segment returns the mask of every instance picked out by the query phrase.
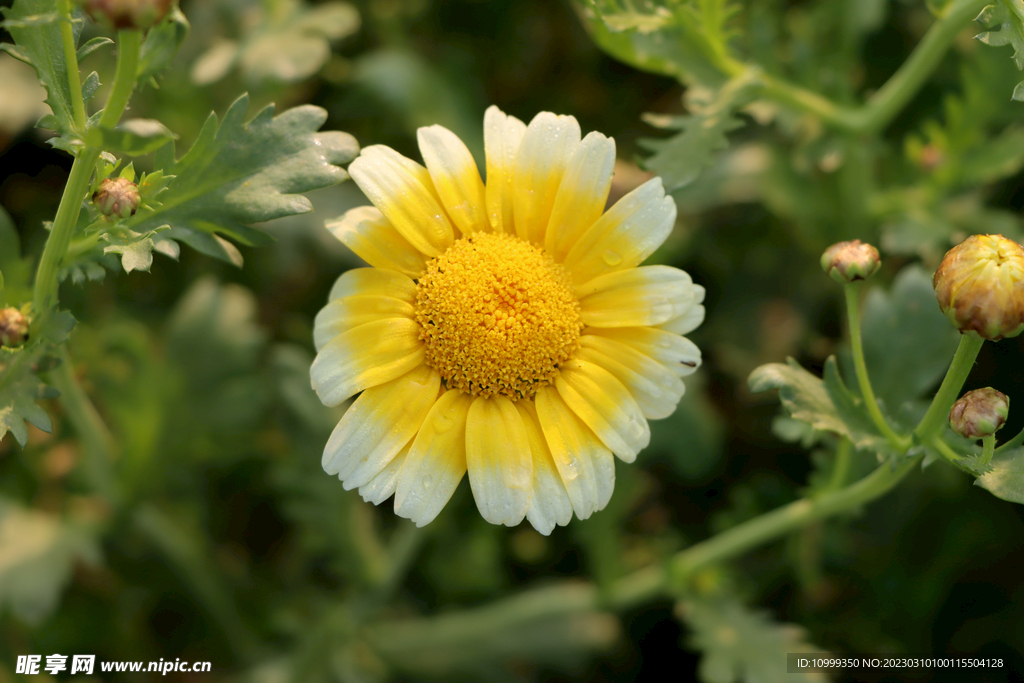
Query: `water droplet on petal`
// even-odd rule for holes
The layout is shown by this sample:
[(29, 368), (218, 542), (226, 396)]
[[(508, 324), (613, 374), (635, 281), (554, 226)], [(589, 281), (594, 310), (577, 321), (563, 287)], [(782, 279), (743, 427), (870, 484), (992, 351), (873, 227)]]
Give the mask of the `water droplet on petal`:
[(602, 255), (602, 260), (609, 266), (616, 266), (620, 264), (623, 260), (621, 255), (611, 250), (606, 250)]
[(424, 489), (428, 489), (432, 486), (433, 482), (432, 477), (428, 475), (423, 478), (422, 482), (422, 486)]

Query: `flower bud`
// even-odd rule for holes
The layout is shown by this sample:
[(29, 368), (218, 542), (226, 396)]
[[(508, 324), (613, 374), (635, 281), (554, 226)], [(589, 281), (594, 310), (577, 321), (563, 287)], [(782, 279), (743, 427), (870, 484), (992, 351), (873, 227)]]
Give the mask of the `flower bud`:
[(0, 310), (0, 345), (12, 347), (19, 346), (27, 340), (29, 329), (29, 322), (25, 315), (17, 309), (8, 307)]
[(117, 29), (147, 29), (162, 20), (172, 5), (173, 0), (81, 0), (84, 7), (91, 17), (98, 22), (110, 25)]
[(123, 219), (135, 214), (140, 202), (140, 197), (137, 185), (124, 178), (114, 178), (101, 181), (99, 188), (93, 195), (93, 201), (102, 213), (107, 216), (117, 216)]
[(824, 271), (836, 281), (845, 284), (868, 278), (877, 271), (881, 263), (879, 253), (875, 247), (857, 240), (839, 242), (831, 246), (824, 252), (821, 258), (821, 265)]
[(973, 235), (946, 253), (932, 280), (940, 309), (962, 333), (973, 333), (987, 340), (997, 340), (1016, 336), (1024, 330), (1024, 246), (1000, 235)]
[(983, 388), (968, 392), (953, 404), (949, 416), (950, 424), (954, 431), (963, 437), (975, 439), (992, 435), (1004, 425), (1008, 415), (1009, 401), (1007, 396), (991, 388)]

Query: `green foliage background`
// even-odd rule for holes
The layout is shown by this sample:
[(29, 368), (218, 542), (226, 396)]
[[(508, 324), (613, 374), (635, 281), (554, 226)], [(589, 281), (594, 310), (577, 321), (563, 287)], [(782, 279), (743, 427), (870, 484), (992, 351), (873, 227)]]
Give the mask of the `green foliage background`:
[[(835, 442), (783, 415), (773, 394), (751, 393), (746, 379), (756, 367), (794, 357), (805, 367), (853, 382), (842, 334), (841, 289), (819, 272), (818, 255), (832, 242), (856, 237), (880, 245), (886, 262), (865, 295), (865, 351), (877, 393), (898, 423), (920, 417), (919, 399), (939, 382), (958, 339), (936, 308), (928, 279), (945, 250), (969, 233), (996, 232), (1020, 239), (1024, 156), (1024, 104), (1010, 100), (1021, 77), (1007, 48), (1016, 18), (1003, 2), (986, 18), (986, 46), (966, 27), (918, 94), (881, 130), (850, 132), (756, 95), (752, 82), (732, 78), (706, 56), (724, 41), (764, 70), (850, 106), (880, 88), (920, 42), (942, 0), (772, 0), (669, 2), (671, 20), (650, 2), (514, 0), (369, 0), (315, 3), (182, 0), (192, 28), (170, 70), (132, 99), (131, 116), (160, 119), (178, 135), (179, 156), (199, 138), (210, 110), (222, 120), (240, 92), (250, 92), (246, 121), (272, 101), (279, 112), (307, 102), (327, 109), (326, 130), (349, 131), (362, 145), (383, 143), (416, 158), (415, 128), (440, 122), (458, 134), (482, 161), (482, 112), (491, 103), (527, 121), (541, 109), (575, 115), (584, 129), (615, 136), (622, 164), (613, 191), (623, 193), (645, 177), (637, 162), (664, 177), (680, 208), (680, 225), (653, 260), (685, 268), (707, 291), (708, 321), (691, 336), (706, 356), (676, 415), (652, 425), (652, 444), (631, 467), (618, 463), (616, 492), (607, 510), (543, 537), (528, 528), (504, 529), (482, 522), (464, 483), (435, 523), (421, 530), (349, 492), (321, 470), (319, 454), (340, 413), (322, 406), (308, 386), (312, 322), (336, 276), (359, 262), (323, 229), (323, 222), (364, 201), (351, 182), (311, 192), (312, 212), (248, 228), (245, 214), (211, 217), (199, 207), (158, 219), (139, 214), (127, 227), (140, 234), (171, 221), (172, 230), (153, 234), (151, 273), (124, 272), (111, 253), (66, 275), (60, 299), (79, 322), (72, 334), (73, 367), (117, 439), (118, 506), (97, 495), (85, 450), (56, 400), (42, 399), (55, 434), (31, 428), (24, 450), (8, 435), (0, 444), (0, 683), (13, 680), (16, 654), (91, 653), (105, 660), (210, 660), (214, 670), (203, 681), (542, 680), (633, 681), (662, 674), (713, 681), (790, 679), (762, 666), (786, 652), (964, 654), (1005, 659), (1008, 668), (973, 672), (972, 680), (1008, 681), (1024, 672), (1024, 513), (942, 463), (933, 464), (860, 513), (817, 524), (694, 577), (681, 600), (643, 600), (620, 610), (593, 608), (593, 594), (699, 540), (828, 485)], [(71, 163), (27, 129), (34, 116), (9, 113), (38, 94), (14, 76), (0, 79), (0, 265), (11, 297), (40, 252)], [(966, 388), (991, 386), (1024, 401), (1020, 338), (986, 345)], [(83, 61), (83, 72), (111, 73), (113, 55), (101, 47)], [(760, 377), (767, 387), (802, 381), (775, 364)], [(172, 237), (191, 246), (175, 262), (156, 244)], [(878, 464), (866, 451), (853, 456), (851, 479)], [(580, 602), (581, 608), (550, 617), (542, 609), (550, 601)], [(201, 188), (204, 178), (179, 158), (177, 169)], [(1011, 409), (1009, 436), (1024, 427), (1024, 411)], [(918, 680), (954, 680), (945, 672), (922, 672)], [(144, 157), (139, 171), (162, 167), (160, 158)]]

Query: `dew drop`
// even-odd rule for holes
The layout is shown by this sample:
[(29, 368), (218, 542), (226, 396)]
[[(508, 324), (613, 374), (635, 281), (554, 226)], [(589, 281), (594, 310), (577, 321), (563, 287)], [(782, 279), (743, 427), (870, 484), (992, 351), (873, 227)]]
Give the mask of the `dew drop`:
[(566, 470), (563, 474), (568, 480), (573, 480), (579, 476), (580, 472), (580, 464), (578, 459), (574, 455), (570, 455), (569, 459), (566, 465)]
[(611, 250), (606, 250), (602, 255), (602, 260), (609, 266), (616, 266), (620, 264), (623, 260), (621, 255)]
[(432, 477), (428, 475), (422, 479), (422, 486), (425, 490), (431, 488), (433, 481)]

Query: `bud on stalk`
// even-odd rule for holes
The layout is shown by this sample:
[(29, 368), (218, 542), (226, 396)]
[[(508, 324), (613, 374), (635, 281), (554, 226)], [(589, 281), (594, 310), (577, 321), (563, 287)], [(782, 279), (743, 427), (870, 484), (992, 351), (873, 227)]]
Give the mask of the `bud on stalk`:
[(877, 271), (881, 264), (879, 253), (875, 247), (857, 240), (839, 242), (831, 246), (823, 253), (820, 263), (823, 269), (830, 277), (840, 283), (845, 284), (868, 278)]
[(968, 392), (954, 403), (949, 415), (950, 425), (957, 434), (966, 438), (976, 439), (990, 436), (1004, 426), (1008, 415), (1009, 399), (1005, 394), (991, 388), (983, 388)]
[(93, 195), (93, 201), (99, 210), (106, 216), (117, 216), (123, 219), (135, 214), (141, 201), (137, 185), (124, 178), (108, 179), (101, 181), (99, 188)]
[(987, 340), (997, 340), (1016, 336), (1024, 330), (1024, 246), (1000, 235), (974, 235), (947, 252), (933, 278), (933, 283), (940, 309), (962, 333), (970, 333)]
[(16, 347), (24, 343), (28, 338), (29, 326), (29, 322), (25, 315), (16, 308), (9, 307), (0, 310), (0, 346)]
[(160, 22), (173, 4), (173, 0), (81, 0), (81, 4), (93, 19), (98, 22), (110, 25), (117, 29), (146, 29)]

